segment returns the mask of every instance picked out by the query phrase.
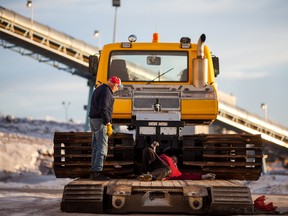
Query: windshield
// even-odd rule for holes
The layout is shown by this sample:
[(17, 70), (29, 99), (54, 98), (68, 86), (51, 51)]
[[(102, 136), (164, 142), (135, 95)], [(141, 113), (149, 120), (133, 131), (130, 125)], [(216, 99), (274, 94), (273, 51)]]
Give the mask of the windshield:
[(179, 82), (179, 81), (183, 82), (188, 80), (187, 74), (188, 52), (183, 51), (179, 52), (171, 51), (115, 51), (111, 53), (110, 60), (109, 77), (116, 75), (123, 81), (143, 82), (143, 81), (148, 83), (155, 82)]

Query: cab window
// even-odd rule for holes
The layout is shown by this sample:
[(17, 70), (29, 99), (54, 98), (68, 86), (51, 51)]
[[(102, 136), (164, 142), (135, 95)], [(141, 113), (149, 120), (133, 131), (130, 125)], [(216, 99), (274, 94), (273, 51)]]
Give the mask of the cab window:
[(179, 52), (171, 51), (113, 51), (110, 56), (109, 77), (115, 75), (121, 78), (123, 82), (127, 81), (140, 82), (184, 82), (188, 80), (188, 75), (187, 71), (188, 67), (188, 52), (183, 51)]

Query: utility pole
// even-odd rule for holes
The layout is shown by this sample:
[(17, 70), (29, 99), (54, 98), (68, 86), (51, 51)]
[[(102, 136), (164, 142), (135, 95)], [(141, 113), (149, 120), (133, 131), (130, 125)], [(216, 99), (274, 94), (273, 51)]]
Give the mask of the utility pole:
[(268, 107), (266, 103), (262, 103), (261, 105), (261, 109), (265, 110), (264, 111), (264, 116), (266, 122), (268, 119)]
[(31, 28), (29, 33), (32, 40), (33, 34), (33, 29), (34, 19), (33, 15), (34, 17), (34, 13), (33, 9), (34, 11), (34, 6), (32, 0), (27, 0), (26, 5), (29, 9), (30, 7), (31, 13), (31, 18), (30, 16), (31, 22)]
[(72, 103), (68, 102), (63, 101), (62, 104), (64, 106), (65, 112), (65, 119), (67, 123), (68, 121), (68, 109), (71, 104)]
[(27, 0), (26, 6), (31, 9), (31, 18), (30, 16), (31, 20), (31, 24), (33, 25), (33, 14), (34, 16), (33, 11), (33, 4), (32, 0)]
[(120, 0), (112, 0), (112, 4), (115, 8), (114, 24), (114, 28), (113, 39), (114, 44), (116, 40), (116, 35), (117, 21), (117, 8), (120, 7)]
[(98, 39), (98, 49), (101, 50), (101, 36), (100, 31), (96, 30), (94, 32), (94, 38)]

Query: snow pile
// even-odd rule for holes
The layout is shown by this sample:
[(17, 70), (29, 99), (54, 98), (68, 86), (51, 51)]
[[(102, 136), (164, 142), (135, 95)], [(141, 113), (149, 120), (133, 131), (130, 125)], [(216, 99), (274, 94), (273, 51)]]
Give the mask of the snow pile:
[[(46, 167), (52, 167), (53, 144), (51, 140), (31, 137), (19, 134), (11, 133), (12, 134), (0, 132), (0, 156), (1, 160), (0, 171), (9, 172), (41, 172), (40, 167), (45, 167), (43, 166), (46, 162)], [(49, 174), (49, 170), (48, 173), (46, 172), (45, 174)], [(45, 172), (43, 169), (43, 174)]]
[(9, 116), (0, 116), (0, 132), (7, 133), (11, 134), (12, 133), (22, 134), (28, 136), (39, 138), (53, 139), (53, 136), (55, 132), (61, 132), (73, 131), (77, 132), (80, 131), (84, 131), (84, 124), (68, 123), (58, 122), (56, 121), (38, 120), (27, 118), (15, 118), (11, 116), (7, 115)]
[(0, 173), (0, 180), (6, 178), (12, 173), (23, 173), (25, 172), (45, 175), (49, 174), (53, 174), (53, 137), (55, 132), (60, 131), (83, 131), (84, 125), (82, 124), (63, 123), (59, 122), (51, 121), (38, 120), (14, 118), (10, 116), (4, 116), (0, 118)]

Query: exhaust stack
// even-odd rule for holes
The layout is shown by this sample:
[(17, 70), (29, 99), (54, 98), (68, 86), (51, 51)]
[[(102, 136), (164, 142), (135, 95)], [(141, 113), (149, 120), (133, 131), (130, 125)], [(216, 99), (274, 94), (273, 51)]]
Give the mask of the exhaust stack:
[(208, 79), (208, 59), (204, 57), (204, 43), (206, 39), (206, 35), (204, 34), (202, 34), (199, 39), (198, 41), (197, 50), (197, 58), (195, 59), (193, 59), (193, 85), (197, 88), (204, 88), (206, 85), (207, 87)]

